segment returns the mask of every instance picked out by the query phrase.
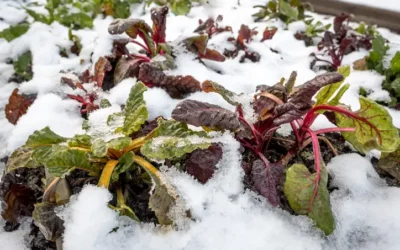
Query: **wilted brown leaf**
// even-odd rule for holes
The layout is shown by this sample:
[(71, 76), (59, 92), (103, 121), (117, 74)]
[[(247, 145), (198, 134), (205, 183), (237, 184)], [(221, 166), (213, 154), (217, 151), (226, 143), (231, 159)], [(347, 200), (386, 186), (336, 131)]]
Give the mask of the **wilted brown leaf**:
[(33, 102), (32, 98), (28, 98), (27, 96), (18, 94), (18, 88), (16, 88), (12, 93), (9, 98), (9, 101), (5, 108), (6, 117), (9, 122), (15, 125), (21, 116), (25, 114), (30, 106)]

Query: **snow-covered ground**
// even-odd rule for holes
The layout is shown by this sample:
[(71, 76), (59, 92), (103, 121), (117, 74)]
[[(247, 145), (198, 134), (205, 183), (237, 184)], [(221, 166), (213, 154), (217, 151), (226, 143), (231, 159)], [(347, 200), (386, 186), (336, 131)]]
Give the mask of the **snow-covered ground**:
[[(285, 249), (314, 250), (379, 249), (394, 250), (400, 247), (400, 189), (387, 186), (375, 172), (368, 158), (353, 154), (336, 157), (327, 166), (334, 179), (333, 184), (340, 188), (331, 194), (331, 201), (337, 224), (334, 234), (326, 237), (312, 225), (311, 220), (303, 216), (293, 216), (277, 208), (273, 208), (253, 193), (244, 190), (242, 181), (243, 173), (240, 163), (239, 145), (230, 135), (224, 134), (221, 139), (224, 143), (224, 156), (214, 177), (204, 186), (187, 175), (170, 170), (165, 174), (176, 187), (196, 221), (183, 221), (178, 230), (169, 230), (146, 224), (137, 224), (118, 216), (106, 206), (111, 197), (107, 190), (91, 186), (86, 187), (61, 213), (67, 223), (64, 238), (64, 250), (135, 249), (145, 250), (168, 249), (175, 250), (248, 249)], [(77, 102), (64, 98), (68, 87), (60, 85), (60, 70), (81, 72), (101, 56), (110, 53), (112, 38), (106, 30), (112, 18), (95, 20), (93, 29), (80, 30), (75, 33), (82, 39), (83, 48), (80, 56), (60, 57), (58, 46), (64, 47), (69, 44), (67, 28), (57, 23), (49, 25), (34, 22), (28, 32), (10, 43), (0, 39), (0, 140), (2, 144), (0, 155), (4, 156), (23, 144), (32, 132), (47, 126), (62, 136), (71, 136), (81, 131), (82, 120)], [(167, 40), (173, 40), (182, 35), (189, 36), (198, 25), (198, 20), (223, 14), (223, 24), (232, 26), (235, 37), (242, 23), (260, 31), (256, 39), (248, 45), (262, 55), (259, 63), (239, 63), (238, 58), (227, 60), (223, 63), (206, 62), (208, 67), (198, 63), (191, 54), (181, 54), (176, 61), (178, 67), (171, 74), (191, 75), (200, 81), (212, 80), (235, 92), (252, 93), (258, 84), (274, 84), (294, 70), (298, 72), (297, 85), (317, 75), (309, 68), (311, 52), (316, 52), (316, 47), (307, 47), (292, 36), (295, 31), (304, 28), (301, 22), (292, 23), (287, 30), (279, 29), (271, 41), (260, 42), (265, 26), (283, 27), (282, 23), (274, 21), (255, 24), (251, 16), (255, 11), (254, 5), (266, 3), (259, 0), (242, 1), (239, 8), (235, 0), (211, 0), (209, 5), (192, 8), (188, 16), (175, 16), (171, 13), (167, 20)], [(361, 86), (372, 91), (369, 97), (376, 100), (387, 101), (389, 97), (387, 92), (381, 89), (382, 76), (373, 71), (351, 72), (346, 81), (351, 87), (341, 100), (355, 110), (359, 108), (358, 91)], [(38, 94), (37, 99), (15, 126), (9, 123), (4, 116), (4, 109), (11, 91), (17, 87), (26, 94)], [(29, 48), (32, 52), (34, 78), (21, 84), (7, 83), (7, 79), (13, 74), (13, 67), (5, 63), (7, 58), (15, 59)], [(144, 93), (151, 118), (161, 115), (169, 117), (178, 100), (171, 99), (163, 90), (154, 88)], [(13, 233), (2, 232), (3, 223), (0, 218), (0, 250), (25, 250), (23, 242), (27, 237), (28, 225)], [(2, 0), (0, 4), (0, 30), (26, 19), (24, 11), (16, 9), (14, 1)], [(104, 95), (114, 104), (124, 104), (135, 79), (126, 79)], [(188, 98), (214, 103), (232, 109), (219, 95), (198, 92)], [(220, 51), (229, 46), (226, 39), (233, 34), (223, 33), (214, 36), (209, 42), (210, 46)], [(342, 64), (347, 65), (368, 54), (365, 50), (346, 55)], [(379, 29), (383, 36), (392, 42), (393, 48), (399, 48), (400, 37), (383, 29)], [(132, 17), (138, 17), (150, 22), (149, 8), (143, 17), (141, 7), (132, 9)], [(400, 111), (389, 110), (396, 126), (400, 128)], [(332, 126), (322, 118), (317, 122), (316, 127)], [(314, 16), (324, 22), (331, 21), (322, 16)], [(120, 226), (117, 233), (110, 233), (116, 226)], [(214, 72), (210, 67), (217, 69), (221, 74)]]

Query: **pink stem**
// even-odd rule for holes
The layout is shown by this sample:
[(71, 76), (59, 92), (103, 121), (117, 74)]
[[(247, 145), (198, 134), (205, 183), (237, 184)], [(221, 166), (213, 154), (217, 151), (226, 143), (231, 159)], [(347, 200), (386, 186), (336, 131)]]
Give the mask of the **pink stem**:
[(136, 54), (130, 54), (130, 56), (138, 59), (144, 60), (146, 62), (150, 62), (151, 60), (151, 59), (145, 56), (140, 55)]
[(355, 128), (341, 128), (335, 127), (337, 128), (327, 128), (314, 131), (313, 133), (316, 135), (323, 133), (336, 132), (354, 132), (355, 130)]
[(130, 42), (131, 42), (138, 45), (144, 49), (144, 51), (145, 49), (147, 53), (151, 54), (149, 49), (147, 47), (141, 43), (135, 40), (131, 39), (130, 38)]
[(312, 209), (312, 205), (318, 193), (319, 182), (321, 173), (320, 150), (318, 139), (318, 138), (314, 133), (313, 131), (307, 128), (307, 132), (310, 134), (312, 142), (313, 148), (314, 158), (314, 162), (316, 173), (315, 184), (313, 194), (310, 201), (308, 209), (309, 214), (310, 213)]
[(301, 141), (301, 139), (298, 132), (298, 128), (296, 126), (293, 121), (291, 122), (290, 123), (290, 124), (295, 135), (297, 143), (299, 144)]

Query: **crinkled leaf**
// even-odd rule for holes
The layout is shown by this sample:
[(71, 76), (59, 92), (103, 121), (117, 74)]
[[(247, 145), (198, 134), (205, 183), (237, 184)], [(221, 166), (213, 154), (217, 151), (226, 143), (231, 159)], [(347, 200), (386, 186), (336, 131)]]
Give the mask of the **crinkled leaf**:
[(140, 64), (143, 62), (143, 59), (127, 58), (123, 56), (118, 60), (118, 61), (115, 67), (114, 76), (114, 84), (118, 84), (119, 83), (123, 80), (130, 77), (134, 77), (138, 75), (139, 69)]
[(129, 146), (132, 140), (128, 137), (117, 137), (119, 138), (115, 138), (107, 142), (108, 148), (120, 151), (125, 148)]
[(142, 124), (147, 120), (148, 116), (148, 112), (146, 106), (146, 102), (144, 101), (143, 94), (147, 89), (145, 85), (141, 82), (137, 82), (131, 89), (126, 105), (124, 109), (125, 114), (125, 118), (123, 128), (123, 133), (128, 136), (133, 133), (139, 130)]
[(161, 70), (168, 70), (175, 69), (176, 67), (174, 60), (174, 59), (171, 55), (167, 54), (162, 55), (158, 54), (158, 55), (152, 58), (150, 62), (151, 66)]
[(22, 95), (18, 94), (18, 88), (16, 88), (12, 93), (9, 98), (8, 104), (5, 107), (5, 115), (8, 121), (13, 124), (17, 124), (19, 118), (25, 114), (30, 106), (32, 105), (33, 101), (32, 99), (22, 94)]
[(166, 121), (159, 119), (159, 127), (155, 130), (153, 138), (147, 141), (141, 149), (141, 153), (147, 157), (160, 160), (165, 159), (171, 159), (180, 157), (185, 154), (193, 151), (198, 148), (204, 149), (209, 147), (210, 143), (205, 139), (208, 139), (205, 132), (201, 131), (193, 131), (188, 128), (187, 124), (172, 120)]
[(47, 126), (41, 130), (37, 130), (31, 135), (28, 138), (25, 145), (26, 146), (30, 148), (35, 148), (40, 146), (56, 144), (64, 142), (68, 139), (63, 137), (62, 137), (56, 134)]
[(167, 75), (161, 70), (155, 67), (148, 63), (143, 63), (140, 67), (139, 75), (138, 78), (148, 86), (152, 86), (159, 87), (163, 89), (173, 98), (182, 98), (189, 94), (194, 92), (201, 91), (200, 82), (193, 77), (189, 75), (185, 76), (175, 76)]
[(43, 202), (41, 203), (37, 203), (32, 214), (33, 219), (35, 224), (46, 238), (46, 240), (52, 241), (56, 241), (57, 239), (61, 237), (64, 232), (64, 221), (59, 217), (57, 215), (54, 210), (56, 206), (52, 203), (48, 202)]
[(279, 105), (282, 102), (286, 102), (287, 98), (287, 88), (283, 84), (284, 78), (282, 78), (281, 81), (272, 86), (263, 85), (259, 85), (256, 87), (256, 91), (261, 93), (256, 94), (253, 103), (253, 108), (255, 112), (258, 116), (258, 120), (263, 121), (268, 119), (273, 116), (275, 107)]
[(23, 24), (19, 24), (11, 26), (8, 28), (1, 31), (0, 32), (0, 38), (4, 38), (5, 39), (9, 42), (19, 37), (27, 32), (29, 28), (29, 24), (27, 23), (21, 23)]
[(222, 96), (224, 100), (225, 100), (230, 104), (234, 106), (237, 106), (241, 104), (238, 101), (238, 95), (235, 93), (228, 90), (221, 85), (215, 82), (206, 80), (202, 84), (202, 90), (207, 93), (212, 92), (218, 93), (218, 94)]
[(21, 216), (31, 216), (34, 208), (34, 203), (36, 202), (35, 195), (34, 191), (27, 186), (26, 185), (18, 184), (13, 183), (5, 195), (4, 200), (6, 204), (6, 208), (1, 215), (4, 220), (9, 222), (18, 223)]
[(89, 153), (80, 150), (70, 149), (66, 146), (54, 145), (52, 146), (45, 146), (39, 147), (33, 151), (32, 158), (34, 159), (39, 163), (44, 164), (49, 171), (49, 173), (55, 177), (60, 177), (62, 178), (76, 168), (88, 171), (93, 171), (91, 164), (89, 160)]
[[(318, 227), (327, 235), (331, 234), (335, 228), (335, 224), (333, 214), (331, 210), (329, 193), (327, 189), (328, 175), (326, 168), (322, 167), (319, 182), (316, 174), (311, 174), (307, 168), (307, 167), (301, 164), (293, 164), (287, 171), (286, 176), (286, 180), (284, 184), (284, 193), (289, 202), (290, 206), (297, 214), (306, 215), (315, 221), (317, 227)], [(318, 188), (314, 198), (314, 189), (318, 181)], [(313, 200), (312, 204), (309, 203)]]
[(160, 171), (150, 164), (139, 164), (150, 176), (155, 187), (154, 188), (149, 200), (149, 207), (154, 211), (159, 223), (163, 225), (169, 225), (173, 223), (172, 219), (168, 215), (170, 210), (176, 203), (178, 197), (175, 191), (172, 186), (168, 184)]
[(163, 6), (163, 7), (156, 8), (152, 8), (151, 11), (151, 18), (153, 22), (153, 27), (152, 25), (153, 31), (153, 40), (157, 43), (165, 43), (166, 35), (166, 18), (169, 10), (167, 6)]
[(388, 154), (382, 154), (380, 160), (379, 158), (378, 167), (379, 168), (390, 174), (392, 176), (397, 180), (400, 181), (400, 146), (397, 150)]
[[(397, 129), (393, 124), (392, 118), (388, 112), (384, 107), (369, 99), (361, 96), (359, 99), (360, 105), (360, 109), (354, 113), (361, 117), (371, 124), (371, 125), (358, 119), (354, 119), (348, 116), (337, 113), (335, 113), (336, 120), (336, 124), (338, 127), (355, 128), (356, 132), (342, 132), (343, 137), (348, 141), (361, 153), (366, 153), (373, 149), (377, 149), (383, 152), (392, 152), (396, 150), (400, 143), (399, 133)], [(379, 134), (376, 134), (378, 130)]]
[(348, 66), (343, 66), (338, 69), (338, 73), (339, 73), (343, 76), (343, 80), (329, 85), (324, 87), (320, 90), (316, 96), (316, 103), (313, 105), (316, 106), (322, 104), (326, 104), (341, 85), (346, 78), (350, 75), (350, 67)]
[(172, 112), (172, 118), (178, 121), (192, 125), (197, 126), (204, 126), (212, 128), (223, 129), (233, 131), (237, 131), (240, 127), (240, 123), (237, 114), (233, 112), (216, 105), (198, 101), (192, 100), (187, 99), (178, 104)]
[(14, 69), (16, 74), (20, 76), (26, 81), (28, 81), (32, 79), (33, 78), (32, 65), (32, 55), (30, 51), (27, 51), (18, 57), (18, 59), (13, 63)]
[(338, 73), (326, 73), (316, 77), (300, 86), (298, 90), (292, 95), (288, 102), (281, 105), (275, 107), (275, 117), (273, 122), (276, 126), (280, 125), (284, 123), (288, 123), (304, 115), (311, 109), (313, 104), (312, 99), (313, 95), (321, 88), (327, 85), (343, 81), (343, 76)]
[(254, 184), (254, 187), (257, 192), (264, 197), (267, 198), (271, 205), (276, 206), (280, 205), (280, 195), (278, 191), (278, 187), (280, 184), (284, 176), (282, 163), (269, 163), (267, 167), (262, 160), (259, 159), (254, 161), (252, 168), (251, 174), (251, 178)]
[(128, 35), (132, 38), (136, 38), (139, 33), (142, 33), (153, 34), (152, 28), (143, 21), (144, 20), (138, 19), (116, 19), (112, 22), (111, 22), (108, 29), (109, 33), (113, 35), (117, 34), (121, 34), (125, 32)]
[(78, 135), (73, 135), (75, 136), (68, 140), (68, 146), (71, 147), (75, 147), (90, 148), (91, 146), (91, 138), (89, 135), (81, 134), (83, 135), (76, 134)]
[(216, 169), (216, 165), (222, 158), (223, 153), (221, 147), (216, 144), (212, 144), (209, 148), (205, 149), (197, 149), (190, 154), (185, 163), (185, 168), (187, 173), (191, 175), (200, 182), (204, 184), (212, 177)]
[(106, 156), (107, 154), (108, 149), (107, 145), (105, 141), (101, 139), (96, 139), (91, 146), (92, 155), (95, 157), (97, 157), (101, 158)]
[(96, 84), (101, 88), (103, 84), (104, 79), (106, 72), (110, 71), (112, 70), (112, 66), (108, 60), (104, 57), (100, 57), (96, 63), (95, 66), (94, 80), (98, 83)]
[(40, 166), (36, 161), (31, 158), (32, 153), (32, 149), (30, 149), (25, 147), (21, 147), (17, 149), (10, 155), (10, 156), (5, 167), (5, 172), (8, 173), (14, 170), (21, 168), (36, 168)]

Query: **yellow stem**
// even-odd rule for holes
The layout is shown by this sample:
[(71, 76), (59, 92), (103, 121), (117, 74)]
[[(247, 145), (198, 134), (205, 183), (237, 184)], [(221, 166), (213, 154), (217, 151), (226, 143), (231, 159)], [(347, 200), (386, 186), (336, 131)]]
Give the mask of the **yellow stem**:
[(118, 187), (117, 192), (117, 200), (120, 207), (123, 207), (121, 206), (125, 205), (124, 196), (123, 198), (122, 188), (120, 187)]
[(70, 147), (70, 149), (83, 151), (87, 152), (91, 152), (91, 150), (86, 148), (78, 147)]
[(43, 196), (42, 200), (45, 201), (49, 201), (50, 197), (50, 194), (53, 193), (58, 183), (61, 179), (60, 177), (55, 177), (45, 190), (43, 194)]
[(156, 176), (158, 176), (158, 169), (153, 166), (153, 165), (143, 158), (139, 156), (135, 155), (133, 157), (134, 161), (140, 165), (144, 168), (149, 171)]
[(141, 137), (139, 138), (138, 138), (132, 141), (128, 147), (124, 149), (124, 152), (135, 151), (139, 149), (143, 146), (146, 141), (146, 137)]
[(99, 187), (103, 187), (108, 189), (111, 177), (115, 167), (118, 163), (118, 161), (116, 160), (109, 160), (103, 169), (98, 185)]

